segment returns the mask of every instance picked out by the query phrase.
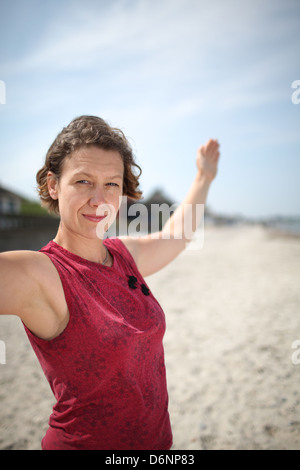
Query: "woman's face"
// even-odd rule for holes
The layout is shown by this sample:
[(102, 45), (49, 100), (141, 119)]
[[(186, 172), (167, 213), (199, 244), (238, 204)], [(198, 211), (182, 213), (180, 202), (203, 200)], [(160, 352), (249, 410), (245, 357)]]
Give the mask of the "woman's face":
[[(118, 151), (104, 150), (95, 146), (79, 148), (78, 150), (64, 160), (61, 177), (57, 180), (55, 176), (49, 172), (48, 177), (48, 186), (50, 196), (54, 199), (58, 199), (61, 224), (64, 229), (70, 231), (74, 235), (79, 235), (88, 238), (102, 237), (99, 233), (99, 224), (107, 229), (106, 219), (105, 224), (101, 222), (110, 210), (105, 209), (105, 205), (109, 205), (110, 209), (114, 208), (114, 215), (116, 215), (119, 207), (123, 190), (124, 163)], [(109, 225), (114, 221), (111, 218)]]

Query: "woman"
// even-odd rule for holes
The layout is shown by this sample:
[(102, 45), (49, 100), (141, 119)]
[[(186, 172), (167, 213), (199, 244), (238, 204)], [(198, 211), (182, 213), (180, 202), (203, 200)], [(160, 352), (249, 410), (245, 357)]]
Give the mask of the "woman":
[(36, 176), (42, 204), (50, 211), (60, 214), (60, 223), (56, 238), (38, 252), (24, 251), (0, 253), (0, 276), (1, 314), (19, 316), (56, 398), (56, 402), (49, 420), (49, 428), (41, 443), (44, 450), (100, 449), (126, 450), (139, 449), (158, 450), (169, 449), (173, 443), (168, 411), (168, 398), (162, 341), (165, 329), (164, 313), (144, 280), (145, 276), (155, 273), (174, 259), (184, 248), (187, 240), (184, 233), (178, 238), (178, 227), (184, 226), (185, 205), (189, 203), (192, 228), (196, 231), (196, 205), (205, 203), (209, 187), (216, 174), (219, 155), (219, 144), (212, 140), (198, 150), (196, 177), (186, 198), (157, 236), (100, 238), (97, 228), (105, 216), (105, 208), (112, 207), (117, 213), (122, 195), (139, 200), (138, 177), (133, 170), (139, 166), (134, 161), (131, 149), (123, 133), (98, 117), (82, 116), (72, 121), (57, 137), (47, 153), (45, 164)]

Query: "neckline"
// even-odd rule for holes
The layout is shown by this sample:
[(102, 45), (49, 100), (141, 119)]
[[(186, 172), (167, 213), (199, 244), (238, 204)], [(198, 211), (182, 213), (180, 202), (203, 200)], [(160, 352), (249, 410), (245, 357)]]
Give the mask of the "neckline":
[(53, 246), (54, 246), (64, 253), (70, 258), (81, 263), (86, 265), (87, 264), (95, 267), (96, 266), (105, 269), (112, 269), (115, 265), (115, 257), (105, 243), (105, 239), (103, 242), (110, 255), (112, 259), (112, 264), (111, 266), (107, 266), (97, 262), (91, 261), (76, 254), (66, 249), (53, 240), (52, 240), (48, 243)]

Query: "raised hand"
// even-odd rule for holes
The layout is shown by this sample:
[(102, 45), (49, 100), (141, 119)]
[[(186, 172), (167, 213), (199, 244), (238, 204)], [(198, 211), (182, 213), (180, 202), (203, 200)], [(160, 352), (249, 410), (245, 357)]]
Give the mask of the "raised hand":
[(210, 139), (207, 143), (199, 148), (197, 152), (197, 157), (196, 161), (198, 170), (201, 176), (207, 178), (211, 181), (214, 179), (217, 173), (218, 163), (220, 155), (219, 144), (217, 140)]

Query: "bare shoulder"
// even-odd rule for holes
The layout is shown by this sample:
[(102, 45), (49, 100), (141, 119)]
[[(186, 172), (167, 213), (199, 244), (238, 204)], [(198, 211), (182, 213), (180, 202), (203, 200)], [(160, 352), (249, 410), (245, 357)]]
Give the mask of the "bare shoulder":
[(48, 256), (40, 252), (28, 251), (15, 251), (11, 252), (5, 252), (0, 254), (0, 291), (2, 302), (0, 314), (18, 315), (28, 327), (40, 337), (47, 338), (54, 336), (61, 324), (67, 317), (68, 313), (63, 290), (58, 273)]
[(119, 239), (123, 242), (127, 249), (133, 257), (135, 260), (135, 256), (138, 248), (138, 239), (136, 238), (131, 237), (127, 236), (120, 236)]
[(0, 253), (1, 260), (2, 259), (4, 259), (8, 261), (16, 262), (17, 261), (25, 264), (28, 265), (31, 263), (33, 264), (37, 261), (41, 260), (44, 258), (44, 254), (40, 252), (36, 251), (24, 250), (16, 250), (12, 251), (5, 251)]
[(137, 266), (142, 276), (145, 277), (154, 274), (169, 264), (183, 249), (185, 245), (181, 239), (169, 238), (165, 238), (162, 232), (156, 232), (144, 236), (136, 237), (129, 237), (125, 236), (120, 238), (123, 242), (134, 259)]
[(30, 282), (35, 280), (39, 283), (50, 276), (55, 274), (55, 269), (48, 256), (40, 252), (23, 250), (17, 251), (11, 251), (0, 253), (0, 269), (5, 270), (5, 275), (9, 276), (26, 277)]
[(139, 261), (142, 245), (143, 247), (143, 237), (120, 236), (119, 238), (124, 244), (127, 249), (133, 258), (138, 268), (139, 268)]
[(142, 276), (145, 277), (157, 271), (161, 267), (154, 265), (157, 251), (159, 251), (159, 247), (160, 233), (155, 233), (147, 235), (136, 237), (123, 236), (119, 237), (122, 241), (132, 256)]

